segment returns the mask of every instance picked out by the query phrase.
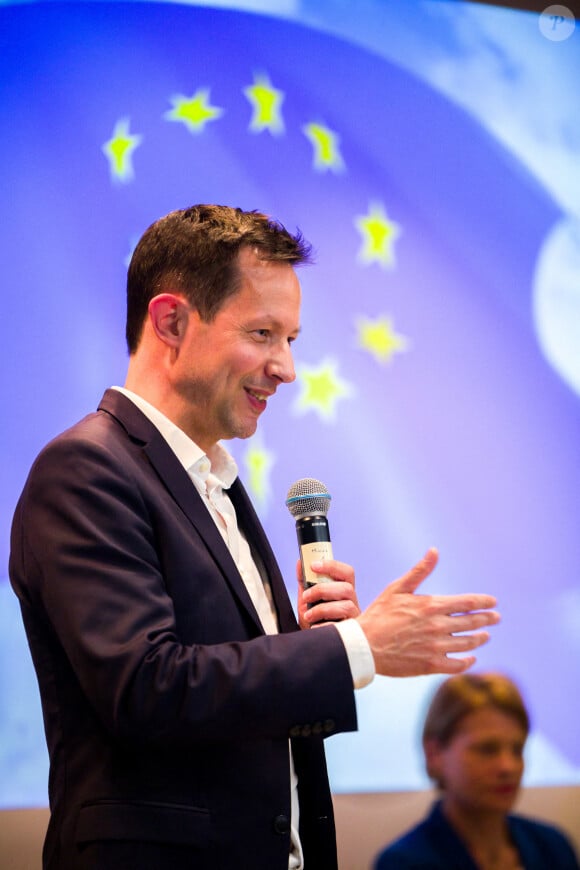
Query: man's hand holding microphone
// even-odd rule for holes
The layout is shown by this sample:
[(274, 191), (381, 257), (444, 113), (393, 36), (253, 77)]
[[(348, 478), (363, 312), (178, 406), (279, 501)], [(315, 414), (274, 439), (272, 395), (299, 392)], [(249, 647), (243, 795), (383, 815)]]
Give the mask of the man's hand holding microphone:
[(494, 596), (485, 594), (429, 595), (417, 593), (419, 586), (433, 572), (438, 560), (437, 550), (433, 548), (408, 572), (388, 585), (362, 613), (356, 596), (354, 571), (351, 566), (333, 559), (326, 518), (330, 497), (324, 485), (316, 479), (306, 478), (291, 486), (286, 503), (295, 518), (301, 557), (297, 566), (297, 575), (301, 590), (298, 600), (299, 621), (302, 628), (356, 618), (368, 641), (374, 660), (376, 672), (381, 675), (399, 677), (439, 673), (454, 674), (467, 670), (476, 660), (472, 652), (490, 639), (486, 629), (500, 621)]

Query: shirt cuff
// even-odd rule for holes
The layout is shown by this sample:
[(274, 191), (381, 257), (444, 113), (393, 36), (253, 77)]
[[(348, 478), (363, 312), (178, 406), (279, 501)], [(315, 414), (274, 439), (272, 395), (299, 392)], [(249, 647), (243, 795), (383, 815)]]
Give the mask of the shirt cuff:
[(362, 628), (356, 619), (348, 619), (333, 623), (340, 635), (345, 647), (355, 690), (361, 688), (373, 681), (375, 674), (375, 668), (374, 659), (369, 644)]

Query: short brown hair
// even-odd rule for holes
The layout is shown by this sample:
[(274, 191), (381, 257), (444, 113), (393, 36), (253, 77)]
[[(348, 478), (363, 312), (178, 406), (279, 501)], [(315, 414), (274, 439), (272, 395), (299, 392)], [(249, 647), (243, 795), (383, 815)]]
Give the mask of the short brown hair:
[(237, 257), (242, 246), (254, 249), (258, 257), (267, 261), (282, 261), (294, 265), (310, 262), (312, 248), (299, 231), (293, 235), (280, 223), (257, 211), (247, 211), (226, 206), (201, 204), (172, 212), (153, 223), (145, 232), (134, 250), (128, 271), (126, 336), (129, 353), (133, 353), (138, 346), (150, 300), (161, 292), (180, 290), (205, 321), (211, 321), (227, 298), (237, 291)]
[[(482, 673), (480, 674), (462, 674), (450, 677), (440, 684), (433, 697), (429, 706), (423, 728), (422, 740), (424, 749), (429, 742), (434, 741), (441, 746), (446, 746), (456, 734), (463, 719), (469, 714), (479, 709), (488, 708), (496, 709), (513, 717), (523, 729), (527, 738), (530, 728), (530, 718), (519, 689), (511, 679), (501, 673)], [(436, 779), (431, 770), (427, 761), (428, 773), (431, 778)]]

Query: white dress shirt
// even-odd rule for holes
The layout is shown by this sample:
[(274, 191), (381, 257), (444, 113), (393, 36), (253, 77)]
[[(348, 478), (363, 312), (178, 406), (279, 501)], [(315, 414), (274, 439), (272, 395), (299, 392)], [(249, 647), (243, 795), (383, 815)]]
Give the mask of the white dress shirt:
[[(233, 558), (254, 605), (266, 634), (278, 634), (279, 628), (267, 578), (262, 578), (252, 556), (248, 542), (237, 524), (235, 510), (227, 492), (238, 475), (237, 463), (221, 444), (216, 444), (211, 450), (211, 458), (180, 429), (160, 411), (138, 395), (122, 387), (113, 387), (132, 401), (148, 418), (166, 440), (186, 470), (218, 528)], [(361, 688), (371, 682), (375, 673), (373, 656), (364, 633), (357, 620), (349, 619), (331, 625), (338, 630), (345, 646), (355, 688)], [(291, 798), (291, 847), (289, 859), (289, 870), (302, 870), (304, 864), (298, 829), (299, 816), (298, 783), (290, 750)], [(325, 625), (315, 630), (325, 630)]]

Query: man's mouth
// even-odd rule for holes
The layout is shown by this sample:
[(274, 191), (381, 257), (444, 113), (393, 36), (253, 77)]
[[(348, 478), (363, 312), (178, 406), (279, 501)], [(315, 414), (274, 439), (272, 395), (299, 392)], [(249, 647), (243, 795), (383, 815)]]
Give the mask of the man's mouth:
[(267, 400), (271, 394), (267, 392), (245, 388), (247, 393), (257, 404), (260, 409), (263, 409), (266, 405)]

